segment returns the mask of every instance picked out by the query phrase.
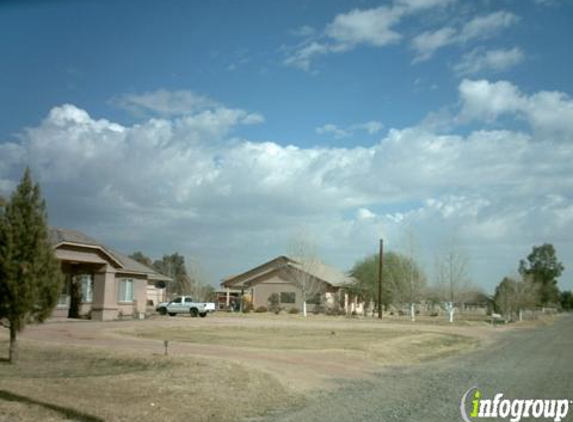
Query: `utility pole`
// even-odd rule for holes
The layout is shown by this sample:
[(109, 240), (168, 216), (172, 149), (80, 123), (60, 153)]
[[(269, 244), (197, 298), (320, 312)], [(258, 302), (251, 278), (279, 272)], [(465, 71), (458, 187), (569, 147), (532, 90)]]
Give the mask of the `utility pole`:
[(378, 285), (378, 318), (381, 319), (382, 317), (382, 283), (383, 275), (382, 277), (383, 265), (383, 241), (384, 240), (380, 239), (379, 262)]

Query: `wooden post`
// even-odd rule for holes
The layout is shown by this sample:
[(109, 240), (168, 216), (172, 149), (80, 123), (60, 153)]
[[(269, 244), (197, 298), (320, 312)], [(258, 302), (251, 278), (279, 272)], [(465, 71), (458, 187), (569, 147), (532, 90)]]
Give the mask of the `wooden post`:
[(383, 241), (384, 240), (380, 239), (379, 263), (378, 286), (378, 318), (382, 320), (382, 282), (383, 278), (382, 274), (383, 270)]

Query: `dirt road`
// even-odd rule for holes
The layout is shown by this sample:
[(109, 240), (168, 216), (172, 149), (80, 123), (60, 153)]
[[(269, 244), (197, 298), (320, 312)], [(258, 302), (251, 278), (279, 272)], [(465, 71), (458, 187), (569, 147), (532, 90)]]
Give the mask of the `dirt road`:
[[(264, 419), (269, 422), (311, 421), (350, 422), (385, 422), (389, 421), (430, 422), (460, 421), (460, 400), (465, 391), (475, 385), (489, 398), (501, 392), (505, 397), (531, 399), (542, 398), (573, 399), (573, 315), (557, 320), (554, 325), (506, 333), (500, 341), (476, 352), (447, 360), (417, 367), (404, 368), (398, 367), (383, 370), (374, 380), (350, 382), (342, 382), (343, 387), (335, 392), (323, 394), (303, 408)], [(573, 421), (573, 407), (564, 421)]]

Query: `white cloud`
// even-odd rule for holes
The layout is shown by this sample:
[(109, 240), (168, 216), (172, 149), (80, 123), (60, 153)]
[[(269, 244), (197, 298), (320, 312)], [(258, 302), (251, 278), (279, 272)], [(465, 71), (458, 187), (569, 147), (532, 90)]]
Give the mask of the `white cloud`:
[(462, 104), (460, 115), (461, 119), (478, 120), (490, 123), (496, 121), (501, 115), (509, 115), (527, 121), (535, 131), (541, 135), (551, 135), (570, 140), (573, 132), (573, 99), (563, 92), (549, 91), (541, 91), (528, 96), (520, 91), (518, 87), (507, 81), (490, 82), (486, 80), (473, 80), (463, 79), (459, 86), (460, 97)]
[(510, 49), (496, 49), (484, 51), (483, 49), (475, 49), (470, 52), (463, 55), (460, 61), (452, 67), (454, 72), (459, 75), (472, 75), (485, 72), (500, 72), (505, 71), (515, 66), (520, 63), (525, 59), (525, 55), (520, 48), (516, 47)]
[(302, 44), (286, 57), (283, 63), (290, 66), (296, 67), (302, 70), (308, 71), (312, 62), (316, 57), (325, 55), (330, 52), (329, 46), (313, 41)]
[(464, 25), (461, 30), (458, 38), (460, 42), (467, 42), (473, 40), (490, 38), (499, 34), (499, 32), (512, 26), (519, 22), (519, 17), (510, 12), (504, 11), (497, 11), (487, 15), (475, 17)]
[(456, 30), (450, 27), (445, 27), (432, 32), (427, 31), (418, 35), (412, 39), (411, 46), (417, 51), (417, 55), (414, 60), (414, 62), (423, 61), (429, 59), (434, 53), (438, 49), (455, 42)]
[(356, 215), (357, 219), (360, 220), (368, 220), (376, 218), (376, 214), (366, 208), (362, 207), (357, 210)]
[(466, 23), (459, 29), (448, 26), (432, 31), (426, 31), (414, 37), (411, 42), (411, 46), (416, 52), (415, 62), (427, 60), (439, 49), (452, 44), (465, 44), (471, 41), (490, 38), (496, 36), (502, 31), (516, 24), (519, 20), (518, 16), (510, 12), (503, 11), (499, 11), (485, 15), (475, 17)]
[(332, 135), (336, 139), (341, 139), (349, 137), (356, 134), (356, 132), (366, 132), (370, 135), (376, 134), (384, 128), (384, 126), (381, 122), (377, 121), (367, 121), (369, 122), (355, 124), (351, 125), (346, 128), (340, 128), (339, 126), (330, 123), (316, 128), (315, 132), (320, 135)]
[(298, 45), (291, 48), (286, 48), (287, 55), (283, 63), (309, 72), (313, 60), (319, 57), (334, 53), (341, 53), (349, 51), (361, 45), (366, 45), (376, 47), (382, 47), (400, 42), (403, 37), (396, 28), (405, 17), (423, 12), (429, 9), (443, 7), (455, 2), (455, 0), (395, 0), (391, 5), (367, 9), (354, 9), (348, 12), (336, 15), (320, 34), (303, 27), (293, 31), (298, 34), (307, 33), (307, 39)]
[(320, 135), (331, 134), (333, 135), (335, 139), (341, 139), (349, 136), (349, 133), (346, 131), (333, 124), (325, 124), (325, 125), (318, 127), (315, 129), (316, 133)]
[(402, 13), (398, 10), (388, 7), (378, 7), (378, 8), (363, 10), (356, 9), (344, 14), (337, 15), (333, 21), (326, 28), (326, 34), (339, 45), (342, 49), (351, 48), (358, 44), (368, 44), (378, 47), (397, 42), (401, 39), (401, 35), (391, 28), (401, 19)]
[(372, 135), (377, 133), (381, 131), (384, 127), (383, 123), (379, 121), (368, 121), (368, 122), (351, 125), (350, 128), (351, 131), (358, 131), (362, 130), (367, 132), (368, 134)]
[[(188, 116), (146, 120), (131, 127), (92, 117), (84, 110), (70, 105), (54, 108), (40, 124), (23, 132), (17, 142), (0, 144), (0, 189), (12, 188), (24, 165), (30, 165), (41, 184), (48, 203), (51, 223), (81, 229), (126, 252), (139, 248), (155, 256), (175, 250), (202, 260), (216, 277), (246, 269), (282, 252), (287, 240), (303, 222), (315, 233), (325, 259), (345, 269), (371, 250), (382, 235), (394, 249), (403, 227), (412, 227), (419, 238), (430, 275), (432, 253), (451, 230), (457, 230), (477, 266), (471, 271), (477, 281), (493, 285), (524, 256), (534, 243), (553, 242), (568, 268), (573, 251), (569, 237), (573, 229), (573, 143), (548, 136), (504, 130), (476, 130), (468, 135), (438, 134), (419, 128), (391, 129), (381, 141), (366, 147), (340, 148), (325, 147), (303, 148), (270, 142), (228, 140), (231, 131), (250, 120), (248, 111), (200, 111)], [(571, 100), (563, 93), (537, 93), (527, 96), (509, 82), (465, 81), (460, 86), (460, 103), (470, 118), (493, 118), (501, 113), (517, 113), (546, 128), (552, 125), (561, 130), (571, 108)], [(496, 112), (491, 116), (477, 99), (493, 101)], [(536, 107), (547, 108), (546, 114), (531, 111)], [(477, 95), (485, 89), (490, 96)]]
[(210, 98), (187, 90), (171, 91), (161, 89), (156, 91), (139, 94), (123, 94), (112, 99), (110, 103), (134, 113), (156, 113), (160, 115), (166, 116), (190, 114), (198, 111), (219, 106), (217, 102)]

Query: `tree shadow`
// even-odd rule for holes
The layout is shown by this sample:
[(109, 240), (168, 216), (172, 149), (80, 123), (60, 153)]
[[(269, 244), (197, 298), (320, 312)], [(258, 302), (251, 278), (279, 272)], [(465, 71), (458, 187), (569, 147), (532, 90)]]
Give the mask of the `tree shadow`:
[(105, 422), (104, 420), (98, 417), (69, 408), (37, 400), (24, 396), (12, 393), (4, 390), (0, 390), (0, 399), (19, 402), (30, 405), (37, 405), (57, 412), (66, 417), (75, 419), (80, 422)]

